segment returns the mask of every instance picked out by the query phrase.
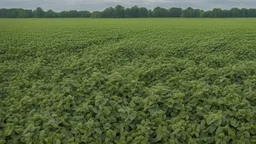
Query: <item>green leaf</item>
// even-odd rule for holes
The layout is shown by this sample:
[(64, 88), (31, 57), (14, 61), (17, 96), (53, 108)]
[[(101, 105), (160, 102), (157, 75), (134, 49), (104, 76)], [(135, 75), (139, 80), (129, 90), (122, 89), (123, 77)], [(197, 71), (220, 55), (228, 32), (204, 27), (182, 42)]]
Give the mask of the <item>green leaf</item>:
[(56, 121), (51, 119), (51, 121), (50, 119), (47, 123), (47, 125), (53, 126), (51, 127), (57, 128), (58, 126), (56, 123)]
[(190, 137), (188, 144), (197, 144), (197, 142), (191, 138)]
[(12, 134), (13, 130), (12, 128), (9, 128), (5, 130), (4, 135), (5, 136), (10, 136)]
[(102, 134), (102, 130), (100, 128), (96, 128), (94, 129), (95, 131), (96, 132), (101, 135)]
[(65, 121), (64, 118), (61, 118), (60, 120), (62, 124), (66, 126), (70, 126), (70, 124)]
[(56, 142), (56, 144), (61, 144), (61, 140), (59, 139), (57, 139)]
[(39, 136), (39, 140), (41, 140), (41, 141), (45, 138), (46, 134), (45, 130), (41, 130)]
[(233, 119), (232, 121), (231, 119), (231, 126), (236, 127), (238, 127), (238, 125), (237, 121)]
[(7, 142), (4, 140), (0, 140), (0, 144), (5, 144)]
[(165, 135), (167, 134), (167, 127), (163, 126), (158, 126), (158, 130), (157, 128), (156, 133), (157, 134), (156, 138), (153, 139), (153, 142), (157, 142), (161, 140), (164, 136)]
[(108, 130), (106, 133), (106, 135), (107, 137), (112, 138), (116, 136), (116, 132), (112, 130)]
[(216, 135), (221, 134), (219, 133), (223, 132), (223, 128), (222, 127), (218, 127), (216, 131)]
[(210, 133), (213, 133), (216, 129), (217, 127), (215, 125), (211, 125), (208, 129), (209, 134)]
[(217, 119), (214, 123), (215, 126), (220, 126), (222, 123), (222, 119), (218, 118), (220, 119)]
[(35, 128), (36, 129), (33, 124), (31, 124), (24, 130), (23, 134), (26, 134), (28, 132), (34, 132)]
[(131, 119), (129, 120), (134, 120), (136, 118), (137, 114), (137, 112), (136, 111), (132, 111), (128, 117)]
[(237, 137), (236, 136), (235, 131), (230, 128), (228, 130), (228, 135), (229, 135), (233, 138)]

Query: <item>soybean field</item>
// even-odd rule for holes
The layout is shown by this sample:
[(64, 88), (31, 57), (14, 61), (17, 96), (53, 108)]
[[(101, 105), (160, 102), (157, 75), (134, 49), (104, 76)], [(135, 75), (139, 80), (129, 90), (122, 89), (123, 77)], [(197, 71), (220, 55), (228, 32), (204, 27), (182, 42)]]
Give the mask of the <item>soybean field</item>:
[(162, 143), (171, 144), (256, 144), (256, 19), (174, 19), (148, 18), (140, 19), (59, 19), (0, 19), (0, 144), (16, 144), (20, 143), (33, 144), (138, 144), (158, 144)]

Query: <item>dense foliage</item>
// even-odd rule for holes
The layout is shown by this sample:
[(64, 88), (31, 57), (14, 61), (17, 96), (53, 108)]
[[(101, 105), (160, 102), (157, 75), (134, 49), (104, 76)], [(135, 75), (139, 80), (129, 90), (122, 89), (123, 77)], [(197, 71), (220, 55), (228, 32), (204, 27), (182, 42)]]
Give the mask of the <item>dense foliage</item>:
[(193, 19), (117, 19), (113, 20), (103, 19), (17, 19), (0, 19), (0, 26), (0, 117), (0, 143), (33, 143), (37, 144), (44, 143), (111, 143), (122, 144), (167, 143), (174, 144), (178, 143), (191, 144), (202, 143), (221, 144), (225, 143), (242, 144), (256, 143), (256, 19), (207, 19), (203, 20)]
[(68, 11), (56, 12), (49, 10), (45, 12), (42, 8), (38, 7), (35, 11), (29, 10), (25, 10), (20, 8), (18, 9), (12, 8), (14, 9), (0, 9), (0, 18), (33, 18), (31, 17), (40, 18), (96, 18), (137, 18), (160, 17), (181, 17), (200, 18), (198, 17), (205, 18), (214, 18), (235, 17), (256, 17), (256, 9), (250, 8), (251, 9), (244, 8), (238, 9), (240, 8), (233, 8), (229, 10), (223, 10), (219, 8), (215, 8), (211, 10), (206, 11), (189, 7), (186, 9), (182, 10), (182, 8), (177, 8), (175, 7), (167, 9), (159, 7), (156, 7), (152, 10), (148, 10), (147, 8), (143, 7), (134, 6), (130, 8), (125, 8), (118, 4), (115, 8), (111, 7), (107, 8), (103, 11), (95, 11), (93, 12), (72, 10)]

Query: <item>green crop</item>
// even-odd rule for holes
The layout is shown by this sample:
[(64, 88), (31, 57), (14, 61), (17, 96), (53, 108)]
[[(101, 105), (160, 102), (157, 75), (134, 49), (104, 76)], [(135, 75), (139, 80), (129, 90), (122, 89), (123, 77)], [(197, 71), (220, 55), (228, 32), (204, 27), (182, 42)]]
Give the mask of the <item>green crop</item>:
[(243, 144), (256, 143), (256, 19), (250, 19), (0, 19), (0, 144), (9, 143), (59, 144), (64, 143), (86, 143), (127, 144), (166, 143), (171, 144), (182, 143), (186, 144), (209, 143), (226, 144), (224, 143)]

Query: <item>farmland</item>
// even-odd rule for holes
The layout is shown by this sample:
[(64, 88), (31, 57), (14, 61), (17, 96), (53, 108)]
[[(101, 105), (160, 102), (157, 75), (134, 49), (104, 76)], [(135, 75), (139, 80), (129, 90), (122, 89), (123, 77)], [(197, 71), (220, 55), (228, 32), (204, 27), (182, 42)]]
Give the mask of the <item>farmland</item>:
[(0, 19), (0, 143), (53, 143), (57, 144), (64, 143), (114, 143), (118, 144), (143, 143), (182, 143), (186, 144), (207, 143), (238, 143), (243, 144), (256, 143), (256, 19)]

